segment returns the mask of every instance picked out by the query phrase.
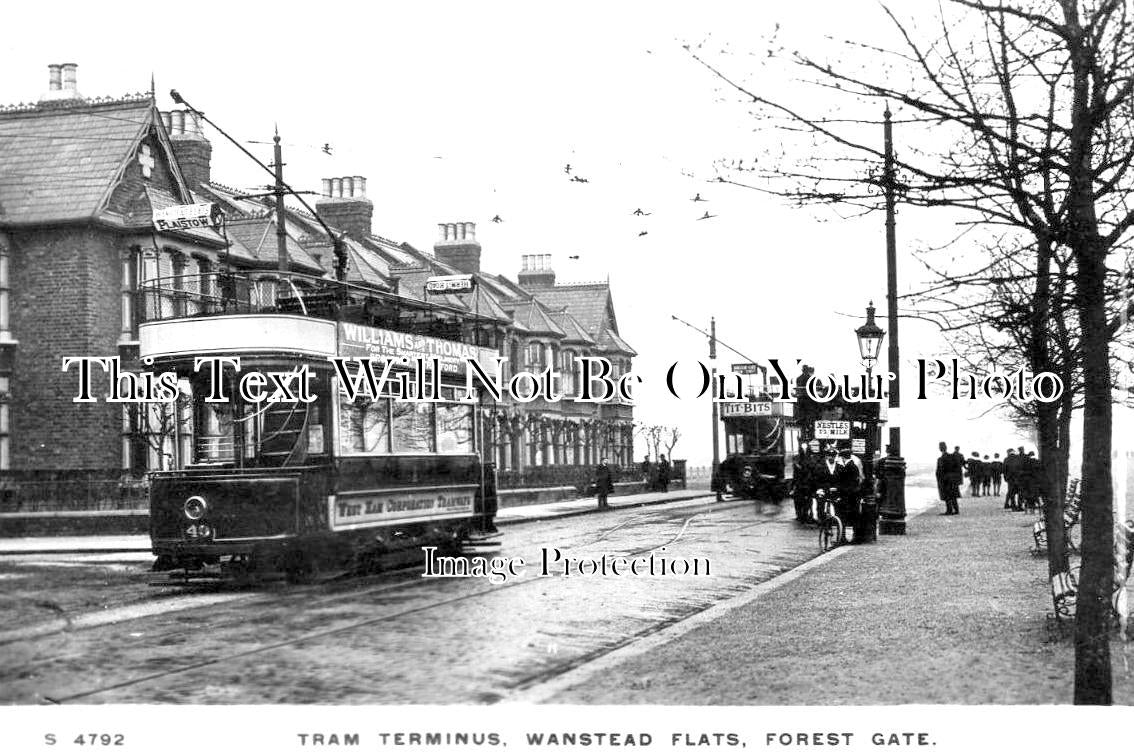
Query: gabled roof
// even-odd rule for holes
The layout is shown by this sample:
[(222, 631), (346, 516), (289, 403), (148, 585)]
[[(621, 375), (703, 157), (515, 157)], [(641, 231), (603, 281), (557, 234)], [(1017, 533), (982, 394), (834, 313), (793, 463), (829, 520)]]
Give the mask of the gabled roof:
[(587, 334), (585, 330), (578, 321), (567, 310), (559, 312), (551, 312), (551, 317), (564, 333), (563, 342), (581, 343), (588, 345), (593, 345), (597, 342)]
[(618, 329), (614, 317), (610, 289), (608, 283), (558, 285), (534, 292), (534, 296), (549, 308), (556, 311), (565, 310), (571, 314), (592, 338), (600, 339), (604, 328)]
[(629, 356), (635, 356), (637, 353), (623, 340), (612, 330), (608, 328), (600, 335), (598, 342), (598, 348), (603, 351), (623, 354)]
[(167, 135), (149, 95), (110, 101), (76, 101), (25, 108), (0, 109), (0, 224), (41, 224), (93, 219), (100, 215), (126, 167), (134, 157), (140, 141), (154, 128), (180, 194), (188, 197), (188, 190), (173, 157)]
[[(252, 259), (264, 266), (271, 267), (275, 265), (278, 259), (276, 233), (276, 223), (274, 218), (261, 217), (259, 218), (234, 218), (227, 222), (227, 233), (230, 238), (239, 243), (251, 253)], [(311, 256), (292, 236), (288, 235), (286, 239), (286, 249), (291, 262), (295, 266), (304, 268), (308, 272), (323, 272), (322, 268)]]
[(525, 302), (517, 303), (512, 313), (513, 323), (534, 334), (542, 334), (561, 337), (565, 336), (564, 332), (553, 320), (550, 314), (536, 299)]

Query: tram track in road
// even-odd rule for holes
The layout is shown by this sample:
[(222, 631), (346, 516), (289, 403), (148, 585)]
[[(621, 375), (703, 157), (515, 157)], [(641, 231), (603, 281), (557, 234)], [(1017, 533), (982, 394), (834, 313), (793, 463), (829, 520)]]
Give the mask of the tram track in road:
[[(383, 582), (350, 591), (351, 586), (415, 573), (423, 567), (419, 561), (410, 565), (375, 573), (348, 576), (312, 585), (282, 587), (270, 584), (266, 590), (255, 590), (256, 583), (238, 585), (221, 583), (184, 584), (190, 591), (174, 596), (153, 597), (79, 613), (65, 613), (48, 621), (10, 631), (0, 631), (0, 647), (20, 642), (30, 641), (61, 633), (71, 633), (99, 628), (106, 625), (225, 604), (257, 602), (271, 603), (283, 597), (305, 600), (304, 607), (315, 607), (338, 601), (370, 597), (421, 585), (420, 579), (390, 584)], [(644, 523), (664, 521), (665, 515), (704, 504), (697, 499), (668, 508), (637, 513), (583, 541), (565, 544), (566, 549), (584, 548), (601, 542), (615, 532)], [(718, 512), (744, 505), (748, 502), (728, 503), (731, 505), (711, 510)], [(559, 524), (558, 518), (553, 520), (527, 521), (533, 524)], [(178, 583), (162, 584), (179, 587)]]
[[(61, 704), (68, 703), (166, 678), (245, 659), (285, 648), (309, 643), (459, 603), (478, 600), (490, 595), (540, 585), (545, 578), (555, 576), (541, 574), (437, 599), (430, 599), (418, 604), (313, 632), (258, 645), (233, 653), (216, 655), (196, 662), (179, 665), (73, 693), (42, 697), (49, 702)], [(647, 546), (615, 554), (627, 558), (641, 556), (674, 544), (683, 538), (692, 522), (707, 515), (736, 507), (746, 506), (748, 501), (682, 517), (677, 533), (665, 539), (659, 539)], [(325, 597), (322, 603), (350, 598), (372, 597), (410, 586), (418, 588), (429, 584), (417, 580), (404, 583)], [(636, 524), (646, 524), (644, 519), (637, 522), (627, 522), (582, 539), (569, 547), (573, 549), (585, 548), (602, 542), (613, 533)], [(728, 528), (714, 535), (717, 537), (768, 524), (769, 520), (759, 520)], [(237, 619), (226, 625), (235, 625), (246, 621)], [(214, 632), (218, 625), (212, 624), (209, 629)], [(675, 510), (667, 510), (664, 514), (671, 514)], [(663, 521), (647, 524), (667, 524)]]

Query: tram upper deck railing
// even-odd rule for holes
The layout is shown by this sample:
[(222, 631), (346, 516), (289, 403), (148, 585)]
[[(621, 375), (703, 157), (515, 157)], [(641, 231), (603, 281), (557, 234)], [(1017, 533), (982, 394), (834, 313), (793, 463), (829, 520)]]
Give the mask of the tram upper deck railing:
[(464, 328), (479, 323), (485, 332), (480, 341), (489, 341), (491, 317), (445, 304), (420, 301), (380, 290), (303, 274), (266, 272), (234, 273), (215, 272), (150, 279), (142, 283), (132, 297), (138, 323), (224, 315), (257, 314), (292, 314), (327, 320), (355, 322), (406, 332), (419, 333), (461, 341), (471, 340), (471, 333)]

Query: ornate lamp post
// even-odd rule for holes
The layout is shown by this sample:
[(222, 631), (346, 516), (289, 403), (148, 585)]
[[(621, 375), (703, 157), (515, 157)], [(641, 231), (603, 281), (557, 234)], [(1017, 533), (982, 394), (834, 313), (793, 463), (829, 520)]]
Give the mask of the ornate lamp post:
[[(874, 467), (875, 439), (877, 432), (878, 404), (862, 404), (868, 408), (867, 432), (864, 457), (864, 491), (860, 521), (855, 528), (855, 540), (859, 543), (874, 542), (877, 537), (878, 509), (874, 491), (875, 486)], [(855, 330), (860, 355), (867, 367), (868, 396), (860, 397), (864, 401), (868, 399), (872, 380), (872, 369), (879, 356), (884, 331), (875, 323), (873, 301), (867, 307), (867, 322)]]

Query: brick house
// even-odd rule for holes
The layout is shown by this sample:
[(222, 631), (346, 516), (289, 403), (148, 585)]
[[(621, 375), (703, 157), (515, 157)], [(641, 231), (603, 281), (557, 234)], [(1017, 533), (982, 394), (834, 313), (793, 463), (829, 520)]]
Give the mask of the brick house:
[[(290, 208), (280, 219), (269, 206), (211, 178), (211, 146), (190, 112), (158, 110), (151, 93), (114, 99), (87, 99), (78, 94), (74, 64), (50, 65), (49, 91), (37, 103), (0, 108), (0, 470), (130, 470), (137, 473), (163, 465), (166, 440), (152, 418), (108, 402), (75, 403), (78, 374), (60, 370), (64, 356), (120, 356), (124, 370), (145, 369), (137, 363), (137, 291), (141, 284), (159, 279), (177, 282), (154, 306), (185, 312), (191, 306), (177, 290), (205, 293), (222, 267), (262, 277), (269, 296), (277, 263), (276, 232), (282, 223), (290, 270), (316, 276), (332, 276), (331, 242), (314, 216)], [(477, 324), (477, 341), (510, 355), (512, 369), (567, 365), (576, 354), (608, 356), (620, 372), (629, 370), (634, 351), (620, 338), (608, 283), (557, 285), (545, 256), (526, 256), (517, 281), (480, 271), (480, 247), (473, 223), (445, 224), (431, 254), (375, 234), (363, 176), (326, 179), (316, 209), (323, 221), (345, 236), (348, 281), (420, 300), (441, 302), (464, 309)], [(486, 420), (486, 437), (502, 472), (594, 465), (602, 455), (628, 467), (632, 461), (632, 408), (625, 404), (501, 403)], [(223, 235), (212, 229), (154, 232), (153, 210), (198, 202), (216, 203), (227, 215)], [(472, 294), (433, 296), (424, 291), (429, 276), (473, 273), (478, 285)], [(105, 379), (96, 375), (96, 393), (105, 393)]]

